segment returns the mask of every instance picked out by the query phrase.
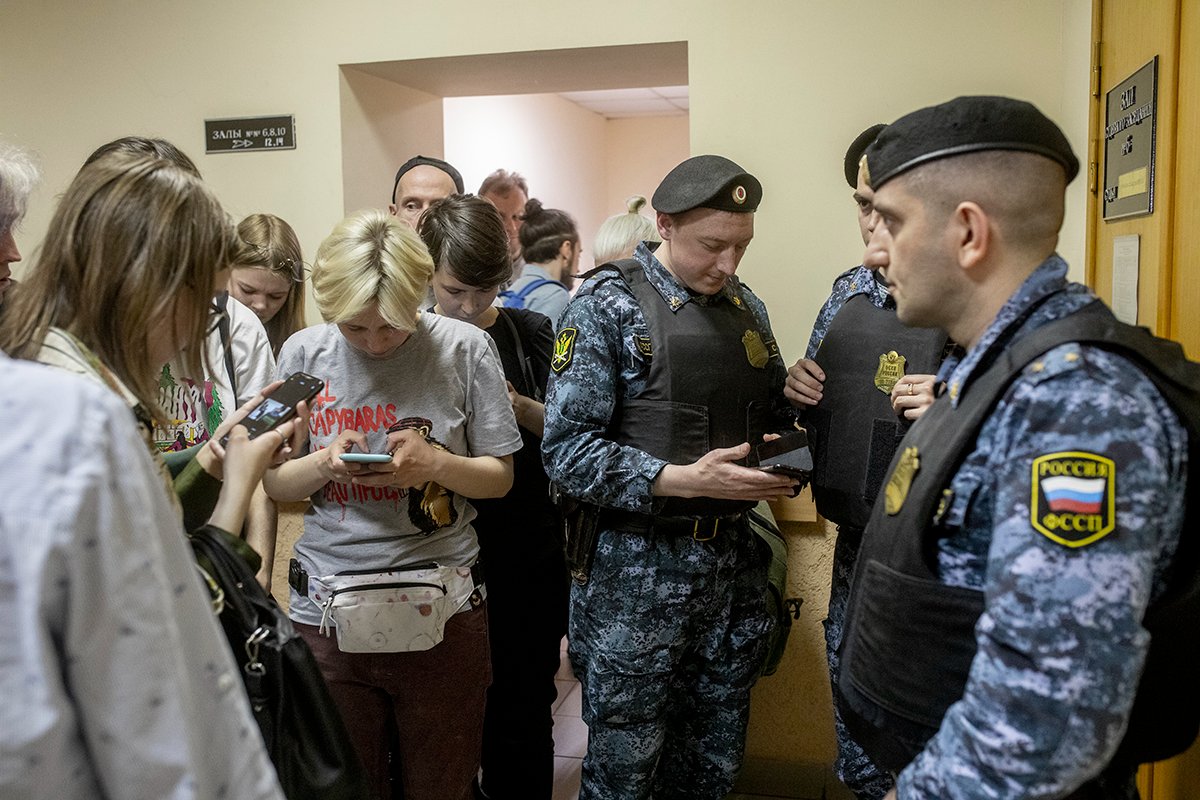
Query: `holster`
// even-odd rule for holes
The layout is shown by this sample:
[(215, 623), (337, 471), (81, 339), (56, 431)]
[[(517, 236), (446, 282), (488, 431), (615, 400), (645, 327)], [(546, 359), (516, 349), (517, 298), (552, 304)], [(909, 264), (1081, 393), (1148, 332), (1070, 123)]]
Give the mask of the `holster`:
[(565, 559), (572, 578), (579, 586), (587, 583), (595, 555), (598, 537), (599, 506), (564, 495), (555, 488), (555, 501), (560, 509), (564, 527)]

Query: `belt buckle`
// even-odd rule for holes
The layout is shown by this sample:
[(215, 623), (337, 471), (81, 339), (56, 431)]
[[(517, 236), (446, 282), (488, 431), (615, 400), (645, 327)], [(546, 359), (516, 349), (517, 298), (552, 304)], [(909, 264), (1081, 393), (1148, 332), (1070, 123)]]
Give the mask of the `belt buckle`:
[(704, 542), (713, 540), (717, 536), (719, 529), (720, 517), (715, 517), (711, 518), (712, 525), (711, 532), (701, 531), (701, 523), (705, 521), (705, 518), (696, 518), (694, 523), (692, 537), (696, 542)]

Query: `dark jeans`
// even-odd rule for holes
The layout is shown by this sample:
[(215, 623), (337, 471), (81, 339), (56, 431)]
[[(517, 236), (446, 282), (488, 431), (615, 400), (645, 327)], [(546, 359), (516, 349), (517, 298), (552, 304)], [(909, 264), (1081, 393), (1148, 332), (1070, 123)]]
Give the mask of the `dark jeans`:
[(470, 797), (472, 782), (478, 769), (486, 690), (491, 680), (486, 605), (454, 615), (447, 623), (443, 641), (429, 650), (399, 653), (343, 653), (338, 649), (336, 636), (323, 637), (315, 626), (294, 625), (312, 650), (366, 770), (374, 797), (384, 800), (392, 798), (389, 775), (391, 760), (397, 760), (403, 800), (463, 800)]

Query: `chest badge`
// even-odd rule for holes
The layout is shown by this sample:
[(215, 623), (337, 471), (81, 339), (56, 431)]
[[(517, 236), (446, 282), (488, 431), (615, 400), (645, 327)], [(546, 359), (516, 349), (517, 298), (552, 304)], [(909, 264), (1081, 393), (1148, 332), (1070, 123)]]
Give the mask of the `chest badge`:
[(567, 327), (560, 331), (555, 341), (551, 362), (552, 369), (556, 372), (561, 372), (572, 362), (577, 334), (577, 328)]
[(748, 361), (753, 367), (761, 369), (768, 364), (770, 354), (758, 331), (746, 330), (742, 337), (742, 341)]
[(885, 489), (885, 509), (888, 515), (896, 515), (901, 510), (909, 492), (913, 480), (920, 467), (918, 447), (910, 446), (904, 449), (898, 462), (889, 479)]
[(1031, 479), (1030, 520), (1033, 528), (1054, 542), (1069, 548), (1082, 548), (1106, 536), (1115, 529), (1115, 464), (1113, 460), (1093, 453), (1068, 451), (1044, 454), (1033, 460)]
[(905, 374), (906, 358), (895, 351), (890, 351), (880, 355), (877, 370), (874, 377), (874, 383), (877, 389), (887, 395), (891, 394), (892, 390), (900, 378)]

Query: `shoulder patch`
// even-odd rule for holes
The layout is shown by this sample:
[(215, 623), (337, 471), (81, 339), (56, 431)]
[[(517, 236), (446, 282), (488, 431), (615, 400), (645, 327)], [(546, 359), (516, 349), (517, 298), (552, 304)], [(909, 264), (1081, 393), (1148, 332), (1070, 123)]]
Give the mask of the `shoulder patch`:
[(1081, 548), (1102, 539), (1115, 529), (1115, 463), (1110, 459), (1089, 452), (1064, 451), (1045, 454), (1034, 459), (1032, 466), (1030, 508), (1031, 523), (1035, 530), (1058, 544), (1071, 548)]
[(577, 329), (573, 327), (566, 327), (559, 332), (555, 342), (551, 362), (552, 369), (556, 372), (561, 372), (572, 362), (577, 334)]
[(646, 357), (652, 357), (652, 341), (649, 335), (644, 335), (634, 334), (633, 339), (637, 352)]

